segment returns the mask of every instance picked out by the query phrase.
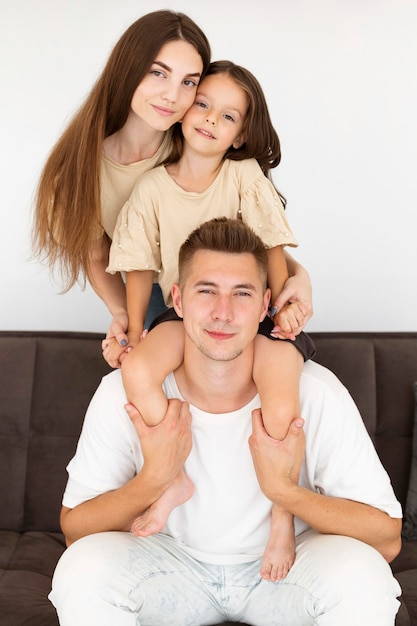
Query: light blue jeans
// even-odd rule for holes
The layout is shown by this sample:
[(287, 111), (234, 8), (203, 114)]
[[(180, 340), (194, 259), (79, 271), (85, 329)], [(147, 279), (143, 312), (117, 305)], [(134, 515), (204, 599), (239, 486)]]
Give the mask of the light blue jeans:
[(310, 530), (298, 537), (296, 560), (288, 575), (282, 582), (273, 583), (262, 580), (259, 574), (260, 560), (237, 565), (215, 565), (199, 562), (187, 555), (175, 541), (161, 534), (145, 538), (136, 538), (130, 533), (118, 532), (100, 533), (86, 537), (74, 543), (63, 555), (55, 571), (50, 599), (57, 609), (61, 626), (198, 626), (213, 625), (223, 621), (238, 621), (254, 626), (393, 626), (399, 603), (396, 598), (402, 591), (393, 577), (389, 566), (376, 550), (361, 542), (345, 537), (318, 534)]

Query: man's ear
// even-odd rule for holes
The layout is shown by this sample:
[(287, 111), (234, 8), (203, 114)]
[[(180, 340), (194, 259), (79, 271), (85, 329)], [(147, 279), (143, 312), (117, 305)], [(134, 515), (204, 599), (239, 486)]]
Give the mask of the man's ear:
[(243, 133), (241, 133), (235, 140), (232, 145), (233, 147), (233, 148), (237, 149), (239, 148), (245, 143), (246, 139), (246, 135)]
[(173, 306), (178, 316), (182, 318), (183, 316), (182, 312), (182, 308), (181, 291), (179, 285), (175, 283), (172, 287), (171, 289), (171, 293), (173, 304)]
[(263, 302), (261, 314), (260, 319), (260, 323), (265, 317), (268, 312), (271, 296), (271, 291), (268, 287), (268, 290), (267, 288), (263, 297)]

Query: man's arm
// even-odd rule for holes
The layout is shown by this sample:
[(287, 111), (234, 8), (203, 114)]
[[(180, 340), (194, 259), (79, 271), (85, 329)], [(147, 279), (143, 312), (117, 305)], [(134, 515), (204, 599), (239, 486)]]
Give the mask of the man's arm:
[(263, 492), (268, 499), (284, 508), (295, 516), (303, 520), (311, 527), (320, 533), (350, 536), (369, 544), (381, 553), (388, 562), (392, 561), (401, 549), (401, 519), (391, 517), (386, 513), (372, 506), (351, 500), (323, 495), (300, 486), (292, 481), (290, 477), (292, 468), (297, 459), (297, 442), (303, 434), (303, 419), (296, 419), (291, 425), (286, 438), (282, 442), (269, 437), (263, 425), (261, 411), (257, 410), (253, 412), (253, 432), (249, 440), (250, 448), (259, 483)]
[(108, 531), (127, 531), (136, 517), (144, 512), (153, 502), (159, 498), (182, 468), (191, 448), (191, 417), (188, 405), (176, 399), (170, 399), (166, 417), (157, 427), (147, 427), (140, 415), (132, 405), (127, 405), (126, 409), (134, 425), (140, 441), (144, 462), (140, 472), (120, 488), (104, 493), (73, 508), (62, 507), (61, 516), (61, 527), (68, 545), (85, 535)]

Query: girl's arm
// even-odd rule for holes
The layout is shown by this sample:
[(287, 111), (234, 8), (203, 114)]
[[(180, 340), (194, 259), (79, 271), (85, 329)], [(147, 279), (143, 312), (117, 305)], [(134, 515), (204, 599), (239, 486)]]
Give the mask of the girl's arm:
[(285, 248), (284, 253), (286, 260), (289, 275), (281, 292), (277, 296), (275, 303), (278, 311), (288, 303), (296, 303), (300, 309), (304, 317), (304, 321), (300, 330), (308, 321), (313, 316), (312, 288), (310, 278), (307, 270), (292, 257)]
[(303, 310), (298, 302), (291, 303), (285, 300), (281, 306), (277, 306), (288, 277), (288, 271), (285, 253), (282, 246), (278, 246), (268, 249), (268, 285), (271, 290), (271, 317), (274, 322), (274, 336), (284, 339), (289, 339), (294, 340), (296, 335), (301, 331), (305, 321)]
[(126, 277), (127, 310), (128, 314), (128, 328), (129, 346), (133, 347), (139, 343), (144, 327), (147, 311), (151, 297), (154, 273), (152, 270), (144, 270), (142, 271), (136, 270), (127, 272)]
[(277, 246), (268, 249), (268, 274), (267, 278), (268, 282), (268, 286), (271, 290), (271, 302), (273, 305), (281, 292), (289, 276), (285, 254), (282, 246)]

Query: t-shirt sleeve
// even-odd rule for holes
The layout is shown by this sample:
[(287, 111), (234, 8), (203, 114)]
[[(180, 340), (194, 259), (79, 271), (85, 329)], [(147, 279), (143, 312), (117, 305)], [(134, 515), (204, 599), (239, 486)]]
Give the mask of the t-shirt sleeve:
[(91, 401), (86, 414), (76, 453), (66, 468), (69, 476), (63, 499), (63, 505), (72, 508), (103, 493), (114, 490), (125, 484), (137, 474), (142, 463), (142, 458), (139, 441), (133, 426), (124, 408), (126, 401), (119, 369), (103, 379)]
[(118, 217), (109, 256), (109, 264), (106, 271), (113, 274), (120, 271), (149, 270), (159, 271), (161, 264), (161, 259), (159, 242), (160, 238), (158, 218), (155, 209), (156, 201), (151, 192), (144, 181), (140, 180), (129, 199), (124, 205)]
[[(395, 496), (390, 479), (379, 458), (359, 412), (347, 389), (341, 385), (333, 383), (333, 374), (327, 371), (326, 377), (333, 392), (321, 395), (317, 384), (314, 394), (303, 393), (305, 399), (302, 408), (302, 414), (309, 415), (305, 427), (310, 467), (303, 469), (311, 473), (309, 477), (310, 487), (327, 496), (344, 498), (367, 504), (383, 511), (394, 518), (402, 518), (401, 506)], [(308, 380), (303, 374), (302, 386), (308, 388)], [(310, 363), (305, 366), (306, 371), (315, 367)], [(321, 418), (314, 418), (314, 412), (320, 412)]]
[[(241, 195), (241, 217), (263, 241), (266, 247), (270, 248), (280, 245), (296, 247), (298, 243), (291, 230), (279, 195), (273, 184), (263, 173), (259, 165), (253, 158), (249, 160), (240, 162), (242, 169), (242, 183), (243, 189)], [(246, 184), (249, 179), (250, 183)]]

